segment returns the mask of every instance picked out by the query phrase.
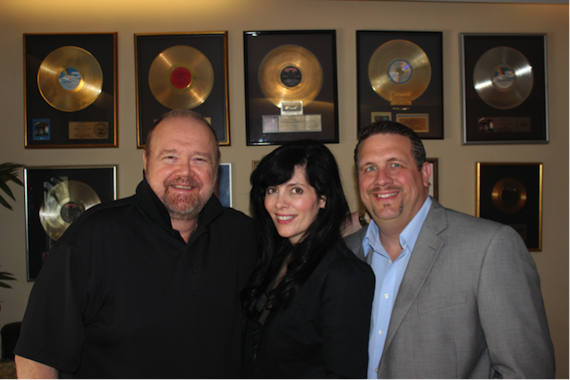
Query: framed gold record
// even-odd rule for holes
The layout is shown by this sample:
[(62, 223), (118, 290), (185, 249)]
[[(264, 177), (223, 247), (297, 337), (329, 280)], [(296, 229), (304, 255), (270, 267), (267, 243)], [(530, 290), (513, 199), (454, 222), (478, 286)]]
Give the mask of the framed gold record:
[(542, 195), (543, 163), (499, 163), (477, 162), (476, 167), (477, 192), (476, 205), (476, 216), (496, 221), (513, 227), (521, 236), (530, 251), (540, 251), (542, 246)]
[(548, 134), (546, 75), (546, 34), (461, 34), (463, 95), (463, 144), (548, 143)]
[(246, 90), (246, 145), (271, 145), (293, 140), (310, 138), (328, 143), (338, 143), (338, 120), (336, 62), (336, 36), (334, 30), (314, 30), (310, 31), (293, 30), (289, 31), (252, 31), (244, 32), (244, 59)]
[(208, 120), (216, 132), (219, 145), (230, 145), (228, 78), (227, 55), (227, 31), (218, 32), (195, 32), (171, 34), (135, 34), (136, 85), (137, 89), (137, 148), (144, 148), (148, 132), (161, 115), (173, 109), (188, 109), (198, 112)]
[(289, 44), (277, 47), (269, 52), (264, 58), (259, 67), (258, 80), (263, 94), (271, 103), (280, 108), (283, 102), (292, 101), (300, 101), (305, 107), (313, 101), (319, 93), (321, 89), (323, 80), (323, 73), (322, 68), (318, 59), (310, 50), (298, 45)]
[(73, 34), (24, 34), (25, 90), (25, 148), (72, 148), (95, 147), (118, 147), (117, 119), (117, 33), (99, 33)]
[(411, 127), (423, 139), (443, 139), (443, 97), (442, 36), (442, 32), (412, 32), (359, 30), (357, 34), (358, 129), (370, 124), (370, 120), (378, 120), (377, 115), (383, 115), (384, 119), (399, 121)]
[(27, 281), (34, 281), (41, 269), (49, 251), (65, 232), (84, 212), (100, 203), (117, 199), (117, 166), (38, 167), (25, 167), (24, 174), (26, 220), (27, 256)]

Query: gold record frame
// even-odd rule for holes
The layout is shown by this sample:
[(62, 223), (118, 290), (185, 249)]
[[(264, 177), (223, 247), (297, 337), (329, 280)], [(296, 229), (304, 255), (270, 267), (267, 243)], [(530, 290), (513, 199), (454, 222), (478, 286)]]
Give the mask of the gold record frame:
[[(159, 33), (142, 33), (134, 35), (135, 50), (137, 109), (137, 148), (144, 148), (148, 132), (159, 117), (174, 108), (190, 109), (199, 113), (208, 120), (216, 132), (219, 146), (231, 146), (230, 132), (227, 31), (207, 32)], [(189, 80), (177, 88), (173, 87), (172, 76), (177, 69), (189, 72)], [(169, 62), (159, 57), (172, 58), (175, 62), (164, 72), (154, 69), (153, 62)], [(213, 72), (213, 78), (208, 78), (211, 74), (196, 73), (197, 66), (209, 61)], [(189, 107), (180, 107), (175, 99), (193, 99), (201, 98)], [(206, 80), (213, 80), (210, 93), (205, 93), (197, 88)], [(163, 87), (163, 92), (157, 92), (158, 97), (154, 95), (151, 85)], [(180, 59), (181, 55), (190, 59)]]
[[(24, 173), (26, 232), (27, 273), (27, 281), (34, 281), (41, 269), (49, 251), (54, 245), (59, 237), (54, 240), (55, 235), (49, 235), (42, 224), (41, 217), (47, 215), (42, 210), (43, 206), (48, 204), (48, 199), (56, 199), (49, 193), (59, 186), (63, 186), (73, 180), (76, 184), (80, 184), (85, 188), (90, 188), (96, 194), (101, 202), (117, 200), (117, 165), (102, 165), (100, 166), (90, 166), (24, 167)], [(50, 215), (64, 216), (64, 209), (77, 208), (78, 200), (71, 196), (62, 198), (67, 203), (59, 202), (59, 213), (52, 209)], [(65, 221), (70, 224), (79, 216), (75, 212), (72, 219)], [(82, 202), (87, 197), (86, 193), (77, 192), (77, 196), (83, 196)], [(58, 220), (63, 231), (68, 228)], [(68, 216), (73, 214), (68, 212)]]
[[(410, 120), (410, 128), (414, 129), (421, 139), (444, 139), (443, 88), (443, 53), (442, 32), (432, 31), (388, 31), (356, 30), (357, 56), (357, 95), (358, 131), (369, 124), (378, 115), (378, 120)], [(402, 81), (392, 78), (396, 72), (400, 73)], [(388, 100), (388, 93), (391, 93), (394, 99)], [(404, 64), (404, 68), (398, 67), (398, 63)], [(422, 115), (422, 120), (418, 120), (418, 115)], [(372, 78), (371, 71), (375, 74)]]
[(24, 54), (24, 85), (25, 127), (24, 142), (25, 148), (93, 148), (118, 146), (118, 108), (117, 33), (71, 33), (45, 34), (23, 34)]
[(511, 163), (489, 162), (476, 162), (476, 216), (496, 221), (513, 227), (521, 236), (530, 251), (542, 251), (542, 214), (543, 192), (543, 163)]
[(312, 139), (326, 143), (339, 143), (336, 44), (336, 30), (282, 30), (280, 31), (244, 31), (244, 61), (246, 116), (246, 142), (247, 146), (277, 145), (290, 141), (301, 139)]

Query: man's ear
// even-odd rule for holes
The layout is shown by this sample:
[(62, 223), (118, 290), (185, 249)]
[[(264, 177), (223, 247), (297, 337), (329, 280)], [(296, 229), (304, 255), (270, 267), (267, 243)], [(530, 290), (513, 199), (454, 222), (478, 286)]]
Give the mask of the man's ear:
[(421, 171), (422, 175), (422, 179), (424, 186), (425, 187), (429, 189), (430, 184), (429, 182), (431, 175), (431, 166), (429, 162), (427, 161), (425, 161), (422, 167)]

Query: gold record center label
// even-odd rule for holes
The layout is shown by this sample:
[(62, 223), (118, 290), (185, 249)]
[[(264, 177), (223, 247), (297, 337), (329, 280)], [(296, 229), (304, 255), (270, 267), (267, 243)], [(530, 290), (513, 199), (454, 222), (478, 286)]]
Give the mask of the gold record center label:
[(413, 101), (423, 94), (429, 85), (431, 77), (431, 66), (427, 55), (418, 45), (406, 40), (391, 40), (378, 47), (371, 56), (368, 67), (368, 73), (370, 84), (375, 92), (394, 106), (401, 105), (411, 105)]
[(211, 92), (214, 82), (214, 72), (211, 63), (203, 53), (193, 47), (182, 45), (178, 45), (166, 49), (157, 56), (152, 63), (149, 72), (149, 86), (155, 98), (163, 105), (172, 109), (191, 109), (203, 104)]
[(321, 90), (323, 79), (323, 73), (320, 63), (315, 55), (307, 49), (297, 45), (282, 45), (269, 52), (264, 58), (260, 65), (258, 76), (260, 87), (265, 97), (278, 107), (281, 107), (281, 103), (285, 101), (301, 101), (304, 107), (314, 100)]
[(87, 50), (74, 46), (65, 46), (54, 50), (40, 64), (37, 77), (37, 82), (40, 93), (46, 102), (55, 109), (66, 112), (72, 112), (81, 110), (92, 104), (102, 91), (103, 75), (102, 70), (96, 58)]

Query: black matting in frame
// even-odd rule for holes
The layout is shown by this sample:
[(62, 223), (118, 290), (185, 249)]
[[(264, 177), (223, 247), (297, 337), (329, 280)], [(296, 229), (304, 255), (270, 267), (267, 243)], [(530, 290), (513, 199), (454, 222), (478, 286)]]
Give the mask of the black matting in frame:
[[(463, 107), (463, 144), (548, 143), (548, 132), (545, 52), (546, 46), (546, 34), (469, 34), (465, 33), (460, 36), (462, 45)], [(522, 85), (530, 69), (532, 73), (532, 86), (526, 98), (519, 93), (527, 91)], [(475, 80), (475, 68), (485, 68), (485, 80)], [(497, 98), (488, 98), (493, 92), (502, 96)], [(506, 99), (506, 106), (513, 108), (504, 108), (503, 99)], [(483, 98), (489, 99), (487, 103)]]
[[(25, 67), (24, 78), (25, 100), (25, 148), (75, 148), (118, 147), (117, 118), (117, 33), (87, 33), (85, 34), (24, 34), (24, 59)], [(83, 61), (77, 62), (72, 53), (85, 50), (97, 61), (102, 73), (101, 90), (95, 100), (83, 109), (69, 111), (67, 107), (54, 108), (43, 96), (38, 83), (39, 67), (49, 68), (48, 73), (56, 69), (49, 86), (44, 84), (43, 92), (47, 94), (51, 91), (55, 91), (57, 101), (54, 105), (59, 106), (60, 99), (76, 99), (91, 83), (84, 80), (91, 66)], [(72, 77), (73, 73), (81, 77), (83, 81), (74, 82), (80, 84), (72, 90), (65, 82), (66, 78)], [(61, 48), (66, 48), (69, 54), (65, 54), (62, 61), (55, 62), (50, 54)]]
[(521, 236), (530, 251), (540, 251), (542, 246), (542, 185), (543, 163), (487, 163), (477, 162), (477, 199), (476, 216), (496, 221), (513, 227)]
[[(85, 204), (92, 204), (91, 190), (95, 193), (101, 202), (111, 201), (117, 198), (116, 187), (116, 166), (90, 166), (88, 167), (29, 167), (24, 169), (25, 200), (26, 212), (27, 264), (27, 276), (28, 282), (34, 280), (41, 269), (50, 249), (54, 246), (59, 237), (52, 239), (59, 235), (58, 228), (63, 227), (63, 231), (84, 212)], [(50, 226), (55, 226), (56, 233), (48, 234), (41, 223), (40, 211), (45, 203), (47, 208), (43, 210), (43, 215), (49, 219)], [(59, 207), (53, 208), (54, 201)], [(46, 210), (52, 211), (46, 214)], [(65, 189), (69, 189), (66, 193)]]
[[(149, 84), (149, 74), (152, 62), (168, 48), (179, 46), (188, 46), (197, 50), (206, 57), (213, 69), (213, 87), (202, 103), (190, 109), (199, 113), (208, 120), (216, 132), (219, 145), (230, 145), (229, 109), (227, 47), (227, 32), (222, 31), (218, 32), (199, 32), (168, 34), (135, 34), (136, 75), (137, 81), (137, 148), (144, 148), (148, 131), (152, 128), (154, 121), (173, 108), (164, 105), (154, 96)], [(169, 71), (177, 68), (190, 66), (188, 62), (181, 61), (173, 61)], [(167, 72), (161, 80), (169, 85), (171, 78)], [(192, 63), (196, 64), (202, 58), (196, 57)], [(191, 80), (202, 80), (203, 78), (196, 77)], [(193, 82), (187, 86), (192, 90)]]
[[(291, 30), (289, 31), (244, 31), (244, 61), (245, 77), (247, 145), (274, 145), (298, 139), (312, 139), (327, 143), (339, 143), (338, 127), (337, 75), (336, 58), (336, 34), (334, 30)], [(280, 126), (281, 109), (265, 96), (260, 84), (259, 77), (260, 67), (265, 57), (271, 52), (289, 45), (299, 46), (302, 51), (308, 51), (317, 58), (322, 74), (322, 85), (319, 92), (310, 103), (301, 105), (303, 114), (298, 116), (320, 120), (312, 125), (318, 127), (310, 129), (308, 118), (289, 129)], [(265, 123), (263, 118), (277, 121), (273, 130)], [(291, 60), (283, 63), (284, 67), (281, 72), (292, 66), (297, 66)], [(305, 68), (301, 67), (293, 67), (302, 74)], [(281, 79), (275, 78), (275, 86), (284, 86), (278, 83)], [(303, 80), (311, 81), (313, 78), (305, 76)], [(306, 82), (300, 82), (298, 86), (305, 86)], [(301, 130), (300, 126), (306, 126), (306, 130)]]
[[(414, 129), (422, 139), (443, 139), (444, 135), (443, 126), (443, 77), (442, 50), (442, 32), (373, 31), (359, 30), (357, 36), (358, 130), (374, 121), (385, 120), (397, 121)], [(410, 106), (393, 106), (390, 101), (384, 98), (374, 90), (369, 75), (369, 66), (375, 51), (385, 44), (402, 39), (408, 46), (398, 50), (389, 50), (385, 66), (378, 69), (386, 74), (384, 79), (396, 90), (398, 85), (396, 81), (390, 79), (389, 71), (391, 66), (406, 60), (411, 68), (410, 77), (406, 82), (414, 79), (414, 66), (421, 58), (416, 55), (410, 55), (410, 42), (422, 50), (428, 58), (431, 69), (431, 75), (426, 89), (421, 95), (412, 101)]]

